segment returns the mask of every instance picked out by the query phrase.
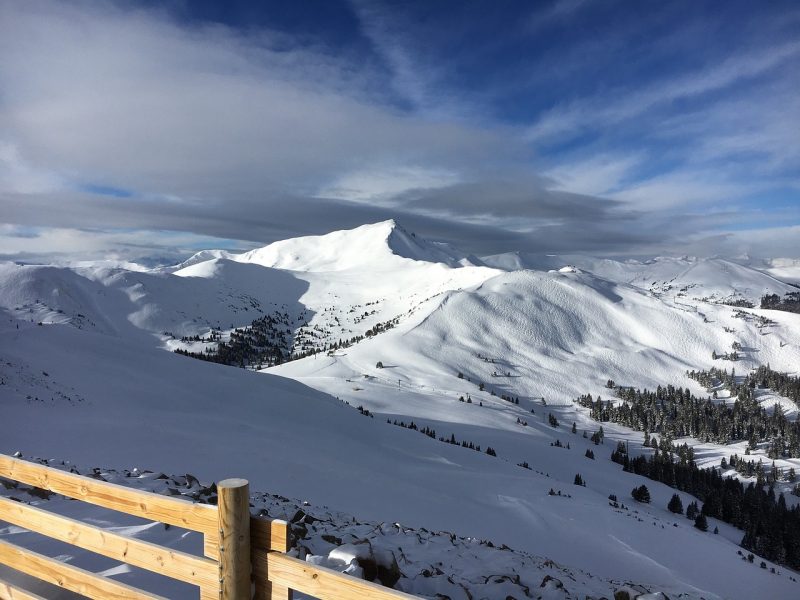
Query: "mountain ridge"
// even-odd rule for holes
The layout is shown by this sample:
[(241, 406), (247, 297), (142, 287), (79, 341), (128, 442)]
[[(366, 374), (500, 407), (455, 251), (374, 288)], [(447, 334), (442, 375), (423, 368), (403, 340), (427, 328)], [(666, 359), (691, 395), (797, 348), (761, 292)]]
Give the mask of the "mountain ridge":
[[(458, 253), (446, 250), (453, 263), (433, 262), (440, 247), (387, 222), (271, 246), (265, 264), (210, 252), (173, 273), (85, 267), (78, 269), (0, 265), (0, 333), (7, 342), (0, 350), (0, 396), (7, 428), (0, 451), (63, 457), (91, 465), (99, 453), (113, 466), (146, 465), (153, 469), (190, 470), (207, 479), (242, 473), (262, 488), (328, 504), (369, 518), (457, 532), (530, 551), (615, 579), (630, 578), (696, 597), (753, 598), (764, 588), (777, 597), (796, 589), (787, 577), (756, 568), (740, 573), (737, 551), (741, 532), (720, 521), (718, 536), (700, 533), (664, 508), (674, 489), (623, 471), (603, 454), (621, 440), (635, 453), (647, 453), (640, 432), (603, 422), (609, 445), (596, 445), (590, 438), (599, 425), (573, 400), (582, 393), (613, 398), (608, 379), (630, 387), (683, 386), (702, 396), (711, 393), (684, 374), (688, 369), (734, 366), (711, 357), (740, 344), (739, 370), (768, 362), (776, 369), (793, 373), (800, 364), (800, 315), (726, 306), (724, 294), (749, 290), (764, 274), (731, 262), (665, 260), (628, 264), (597, 260), (595, 273), (591, 263), (550, 256), (544, 270), (505, 270), (459, 263)], [(298, 359), (260, 369), (258, 364), (211, 365), (164, 350), (204, 352), (215, 347), (212, 332), (227, 343), (260, 319), (268, 319)], [(689, 439), (698, 449), (699, 466), (717, 466), (721, 457), (745, 453), (746, 441), (722, 446)], [(622, 508), (609, 506), (608, 494), (627, 500), (632, 486), (647, 484), (654, 504)], [(214, 431), (238, 442), (222, 449), (198, 440), (213, 439)], [(786, 400), (766, 391), (758, 397), (769, 406)], [(800, 467), (799, 459), (776, 458), (778, 468)], [(782, 404), (790, 418), (797, 418), (797, 406)], [(752, 458), (768, 459), (765, 448), (756, 448)], [(437, 431), (433, 438), (419, 433), (423, 427)], [(572, 482), (581, 473), (585, 487)]]

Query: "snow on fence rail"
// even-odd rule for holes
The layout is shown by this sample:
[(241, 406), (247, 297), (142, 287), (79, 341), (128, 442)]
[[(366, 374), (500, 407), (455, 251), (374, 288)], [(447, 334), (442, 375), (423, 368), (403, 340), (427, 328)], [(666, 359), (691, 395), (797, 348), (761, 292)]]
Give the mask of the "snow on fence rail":
[[(204, 556), (192, 555), (116, 533), (0, 496), (0, 520), (28, 530), (119, 561), (197, 586), (201, 600), (291, 600), (293, 590), (325, 600), (401, 600), (415, 597), (322, 567), (310, 564), (286, 554), (291, 546), (287, 522), (250, 515), (249, 509), (249, 483), (242, 479), (228, 479), (217, 483), (218, 504), (214, 506), (132, 489), (0, 454), (0, 477), (22, 483), (108, 509), (202, 533), (204, 537)], [(164, 598), (4, 541), (0, 541), (0, 563), (17, 571), (89, 598), (139, 600)], [(43, 600), (39, 596), (0, 580), (0, 600)]]

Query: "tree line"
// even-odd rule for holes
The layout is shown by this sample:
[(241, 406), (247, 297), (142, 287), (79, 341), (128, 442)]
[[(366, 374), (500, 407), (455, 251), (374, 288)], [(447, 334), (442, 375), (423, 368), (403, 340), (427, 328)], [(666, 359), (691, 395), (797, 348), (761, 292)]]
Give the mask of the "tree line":
[[(773, 485), (766, 487), (750, 483), (746, 486), (736, 478), (723, 476), (717, 468), (699, 469), (693, 459), (693, 450), (685, 444), (679, 447), (660, 448), (656, 445), (651, 456), (629, 457), (624, 444), (620, 443), (611, 455), (612, 461), (622, 465), (623, 470), (647, 477), (697, 497), (703, 504), (699, 514), (726, 522), (744, 531), (741, 546), (777, 563), (796, 569), (800, 569), (800, 505), (789, 508), (782, 493), (776, 496)], [(673, 512), (677, 512), (677, 505), (671, 500)]]
[(754, 399), (753, 387), (737, 386), (738, 395), (732, 403), (716, 402), (710, 398), (699, 398), (693, 395), (690, 390), (669, 385), (665, 387), (660, 386), (654, 391), (629, 388), (617, 388), (617, 395), (623, 401), (616, 405), (610, 401), (603, 401), (599, 395), (596, 400), (589, 394), (580, 396), (577, 401), (581, 406), (589, 408), (591, 417), (601, 422), (611, 421), (645, 433), (647, 437), (651, 433), (657, 433), (669, 439), (691, 436), (705, 442), (724, 444), (734, 441), (747, 440), (753, 449), (760, 442), (769, 442), (771, 454), (777, 457), (800, 457), (800, 423), (789, 421), (778, 405), (769, 413)]
[(777, 294), (769, 294), (762, 296), (760, 306), (760, 308), (765, 309), (781, 310), (787, 312), (800, 313), (800, 292), (789, 292), (782, 298)]

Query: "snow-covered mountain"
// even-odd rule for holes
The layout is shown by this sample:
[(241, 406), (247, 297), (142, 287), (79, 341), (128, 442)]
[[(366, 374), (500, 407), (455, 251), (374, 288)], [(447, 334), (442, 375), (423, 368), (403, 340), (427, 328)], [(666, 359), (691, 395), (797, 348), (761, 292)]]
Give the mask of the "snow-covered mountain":
[(180, 263), (174, 265), (156, 268), (155, 271), (173, 273), (177, 271), (191, 266), (197, 264), (216, 259), (231, 259), (238, 255), (229, 251), (218, 249), (209, 249), (199, 251)]
[(721, 302), (728, 302), (744, 299), (757, 304), (762, 295), (775, 293), (782, 295), (792, 290), (794, 272), (791, 266), (777, 267), (765, 266), (758, 268), (723, 258), (671, 257), (659, 257), (647, 260), (624, 260), (600, 259), (579, 255), (539, 255), (515, 252), (485, 257), (481, 259), (485, 265), (509, 271), (520, 270), (556, 270), (566, 265), (573, 265), (597, 275), (619, 283), (627, 283), (662, 296)]
[(417, 237), (392, 220), (366, 225), (351, 230), (339, 231), (320, 236), (311, 236), (279, 241), (262, 248), (250, 251), (236, 257), (238, 262), (253, 263), (268, 267), (297, 271), (323, 272), (328, 271), (341, 271), (366, 268), (384, 270), (400, 267), (408, 261), (421, 261), (431, 263), (440, 263), (453, 267), (469, 264), (468, 260), (445, 244), (436, 244)]
[[(793, 598), (800, 588), (783, 566), (774, 574), (742, 561), (737, 552), (742, 532), (720, 521), (718, 535), (700, 532), (665, 509), (672, 488), (622, 470), (607, 458), (617, 441), (627, 441), (632, 452), (642, 451), (642, 434), (605, 422), (606, 443), (598, 447), (587, 437), (599, 427), (573, 400), (582, 393), (610, 395), (606, 381), (641, 388), (672, 384), (707, 393), (684, 372), (714, 366), (713, 353), (741, 346), (737, 372), (769, 362), (773, 369), (796, 374), (800, 366), (800, 315), (724, 304), (797, 289), (763, 270), (725, 259), (596, 260), (585, 257), (507, 255), (477, 260), (408, 232), (392, 220), (331, 234), (282, 241), (239, 255), (210, 250), (171, 268), (142, 272), (118, 268), (0, 265), (0, 400), (4, 425), (0, 451), (69, 459), (82, 465), (192, 473), (207, 480), (233, 476), (249, 477), (254, 489), (304, 499), (369, 520), (455, 532), (544, 557), (590, 574), (572, 591), (612, 597), (614, 582), (631, 581), (671, 595), (711, 598)], [(204, 351), (260, 319), (266, 319), (288, 355), (305, 357), (257, 371), (197, 361), (165, 350)], [(746, 443), (720, 446), (695, 442), (700, 466), (717, 465), (721, 456), (744, 452)], [(646, 482), (654, 502), (624, 509), (608, 505), (610, 493), (629, 504), (630, 488)], [(495, 450), (496, 456), (439, 441), (438, 436)], [(433, 438), (392, 423), (396, 421), (437, 431)], [(799, 459), (777, 459), (777, 466), (800, 468)], [(488, 598), (506, 598), (499, 586), (496, 593), (479, 588)], [(576, 474), (582, 474), (587, 486), (573, 485)], [(598, 460), (586, 459), (586, 450), (595, 450)]]

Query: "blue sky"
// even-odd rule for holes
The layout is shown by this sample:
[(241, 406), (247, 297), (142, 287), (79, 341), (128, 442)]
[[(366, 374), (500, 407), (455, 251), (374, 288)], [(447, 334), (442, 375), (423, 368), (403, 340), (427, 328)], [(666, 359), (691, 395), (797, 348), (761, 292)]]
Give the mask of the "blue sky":
[(794, 2), (635, 2), (588, 0), (533, 2), (363, 2), (359, 1), (257, 2), (32, 2), (0, 2), (0, 90), (0, 255), (7, 258), (75, 253), (135, 257), (152, 245), (152, 255), (180, 254), (204, 245), (248, 248), (278, 239), (394, 217), (420, 233), (484, 254), (515, 250), (642, 256), (660, 254), (800, 256), (800, 7)]

